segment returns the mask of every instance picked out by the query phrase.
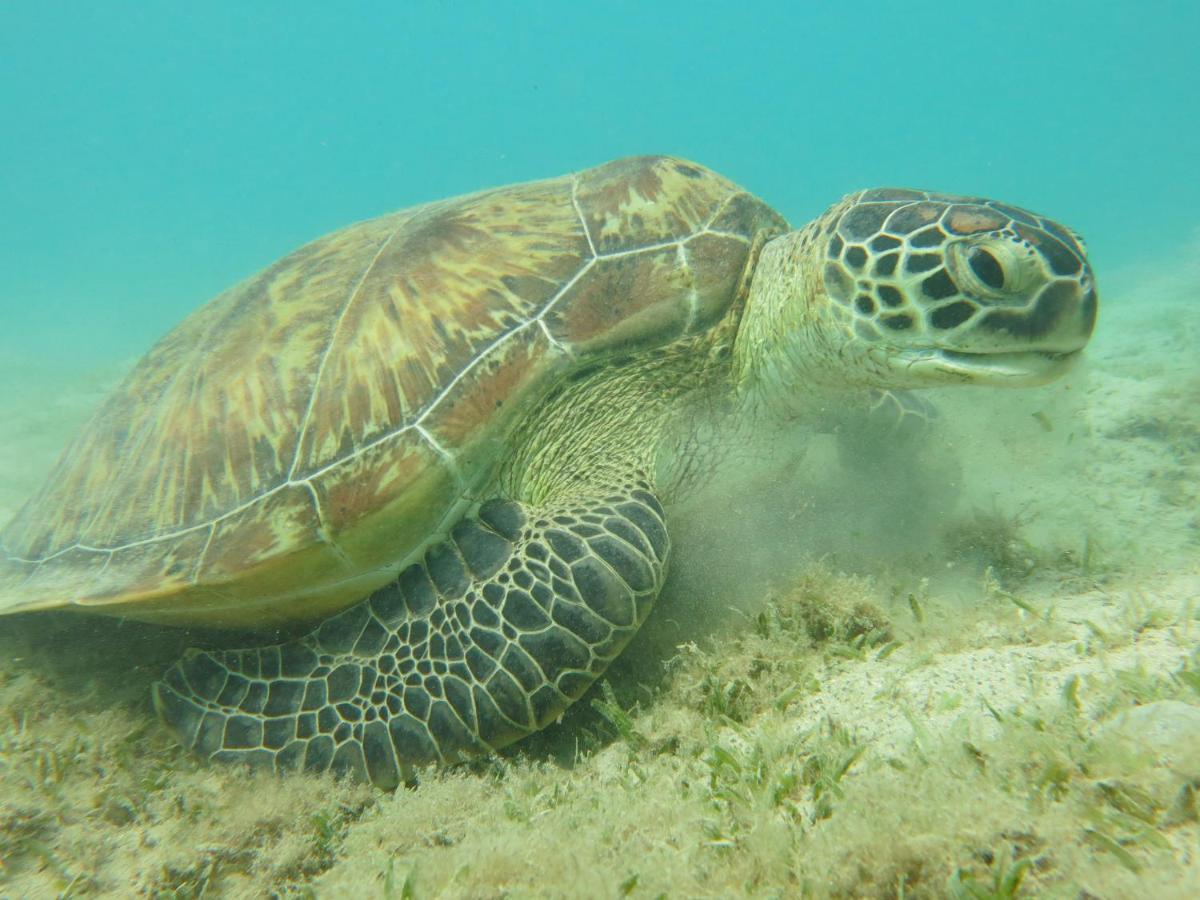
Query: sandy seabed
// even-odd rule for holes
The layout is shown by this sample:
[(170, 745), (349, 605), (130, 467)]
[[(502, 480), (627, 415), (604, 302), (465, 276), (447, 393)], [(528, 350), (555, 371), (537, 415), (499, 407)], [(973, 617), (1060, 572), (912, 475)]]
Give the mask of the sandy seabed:
[[(270, 775), (202, 765), (177, 748), (149, 709), (149, 684), (196, 635), (69, 614), (13, 617), (0, 622), (0, 896), (639, 897), (809, 896), (822, 897), (1192, 897), (1200, 881), (1200, 361), (1200, 266), (1164, 274), (1155, 266), (1114, 276), (1088, 361), (1061, 383), (1030, 391), (939, 390), (936, 460), (914, 475), (905, 459), (873, 458), (862, 468), (843, 465), (829, 442), (816, 438), (789, 486), (762, 483), (749, 463), (692, 503), (675, 525), (680, 548), (670, 585), (651, 621), (607, 678), (555, 726), (497, 759), (421, 777), (419, 786), (389, 795), (326, 777)], [(49, 468), (58, 450), (119, 377), (123, 364), (70, 374), (13, 355), (1, 361), (0, 522), (8, 519)]]

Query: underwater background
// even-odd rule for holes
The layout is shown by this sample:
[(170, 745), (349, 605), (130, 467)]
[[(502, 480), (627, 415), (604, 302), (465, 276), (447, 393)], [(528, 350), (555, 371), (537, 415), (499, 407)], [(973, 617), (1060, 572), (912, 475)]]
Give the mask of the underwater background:
[(1200, 115), (1200, 4), (1193, 2), (683, 2), (11, 3), (0, 3), (0, 529), (41, 482), (64, 444), (153, 341), (210, 297), (307, 241), (354, 221), (458, 193), (580, 170), (623, 155), (664, 153), (692, 158), (748, 188), (799, 226), (860, 187), (904, 186), (993, 197), (1056, 218), (1086, 238), (1102, 296), (1097, 331), (1081, 365), (1065, 379), (1033, 390), (947, 389), (927, 392), (940, 413), (927, 447), (938, 464), (912, 479), (907, 459), (858, 467), (820, 434), (784, 479), (763, 480), (777, 431), (729, 448), (730, 465), (680, 511), (669, 587), (634, 643), (561, 722), (488, 760), (419, 775), (419, 788), (388, 793), (303, 772), (284, 778), (193, 759), (154, 717), (149, 687), (188, 645), (225, 638), (71, 613), (0, 617), (0, 896), (383, 897), (1194, 897), (1200, 880)]
[(1200, 119), (1188, 105), (1197, 83), (1200, 6), (1194, 3), (1032, 0), (998, 3), (833, 2), (738, 4), (708, 2), (504, 3), (77, 3), (54, 1), (0, 6), (0, 248), (0, 356), (25, 355), (74, 365), (141, 351), (200, 302), (311, 238), (356, 220), (417, 203), (500, 184), (548, 177), (630, 154), (671, 153), (703, 162), (766, 199), (796, 224), (810, 219), (846, 192), (870, 186), (908, 186), (990, 196), (1051, 214), (1085, 235), (1101, 275), (1130, 260), (1176, 255), (1200, 222)]

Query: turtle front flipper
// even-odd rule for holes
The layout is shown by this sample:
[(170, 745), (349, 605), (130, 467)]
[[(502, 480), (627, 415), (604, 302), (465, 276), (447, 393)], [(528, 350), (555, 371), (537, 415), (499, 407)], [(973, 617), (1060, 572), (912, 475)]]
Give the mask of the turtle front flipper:
[(398, 785), (415, 765), (456, 761), (495, 750), (545, 726), (581, 695), (619, 653), (645, 619), (664, 581), (669, 545), (662, 507), (644, 482), (602, 495), (536, 509), (509, 500), (490, 500), (390, 584), (297, 641), (241, 651), (191, 651), (154, 687), (155, 708), (189, 748), (204, 758), (275, 768), (349, 772), (387, 789)]

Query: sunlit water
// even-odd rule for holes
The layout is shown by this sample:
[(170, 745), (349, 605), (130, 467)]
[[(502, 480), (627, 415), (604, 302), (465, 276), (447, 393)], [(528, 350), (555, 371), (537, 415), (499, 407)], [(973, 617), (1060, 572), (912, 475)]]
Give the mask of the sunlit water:
[[(327, 230), (393, 209), (496, 185), (557, 175), (629, 154), (670, 153), (698, 160), (750, 189), (799, 225), (852, 189), (890, 184), (996, 197), (1064, 221), (1087, 239), (1103, 297), (1095, 360), (1072, 380), (1021, 400), (944, 398), (958, 430), (970, 502), (1035, 512), (1033, 533), (1075, 552), (1094, 532), (1129, 559), (1161, 553), (1162, 567), (1183, 570), (1193, 546), (1196, 432), (1169, 427), (1171, 397), (1195, 397), (1196, 318), (1186, 305), (1200, 299), (1200, 178), (1200, 121), (1183, 100), (1199, 78), (1200, 6), (1183, 3), (783, 3), (760, 5), (618, 2), (599, 4), (258, 4), (140, 5), (24, 4), (0, 13), (0, 527), (47, 471), (65, 440), (152, 341), (213, 294)], [(888, 549), (888, 521), (853, 524), (880, 496), (851, 478), (824, 497), (823, 519), (799, 525), (786, 497), (751, 510), (772, 515), (770, 541), (696, 525), (694, 567), (678, 576), (678, 592), (700, 591), (728, 578), (721, 551), (758, 566), (754, 586), (767, 586), (793, 540), (839, 561)], [(1111, 483), (1134, 470), (1149, 486), (1145, 507), (1108, 496)], [(1132, 441), (1130, 455), (1096, 458), (1087, 440), (1102, 432)]]

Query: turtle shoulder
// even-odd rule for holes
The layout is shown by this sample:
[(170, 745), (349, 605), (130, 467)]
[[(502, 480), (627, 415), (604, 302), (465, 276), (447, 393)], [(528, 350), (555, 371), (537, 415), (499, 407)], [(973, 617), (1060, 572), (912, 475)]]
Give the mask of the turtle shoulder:
[(759, 201), (704, 167), (664, 156), (620, 160), (579, 174), (485, 191), (364, 221), (310, 243), (206, 304), (157, 343), (65, 451), (43, 487), (0, 535), (0, 612), (80, 604), (147, 619), (262, 625), (325, 615), (372, 590), (457, 516), (467, 496), (493, 472), (510, 429), (537, 397), (578, 365), (615, 348), (660, 343), (709, 327), (727, 308), (755, 232), (782, 227), (782, 220)]

